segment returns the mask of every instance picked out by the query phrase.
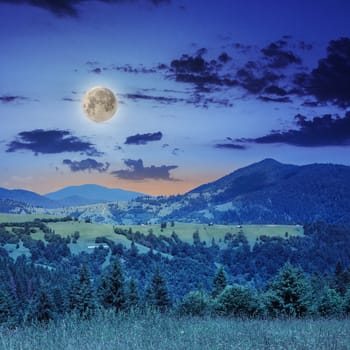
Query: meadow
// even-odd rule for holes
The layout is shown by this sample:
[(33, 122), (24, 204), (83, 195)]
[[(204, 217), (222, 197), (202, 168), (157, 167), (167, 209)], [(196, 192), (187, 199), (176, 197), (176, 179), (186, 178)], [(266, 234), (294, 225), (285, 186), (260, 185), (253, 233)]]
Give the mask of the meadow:
[[(233, 234), (243, 233), (246, 237), (249, 243), (253, 246), (258, 236), (265, 235), (271, 237), (286, 237), (286, 233), (290, 236), (298, 236), (303, 235), (303, 227), (299, 225), (215, 225), (176, 222), (172, 224), (167, 222), (166, 227), (161, 228), (161, 224), (139, 225), (114, 225), (108, 224), (90, 223), (82, 221), (68, 221), (64, 222), (51, 222), (46, 224), (48, 226), (63, 237), (70, 235), (77, 231), (81, 234), (77, 245), (69, 244), (72, 252), (77, 253), (88, 250), (88, 247), (95, 244), (95, 238), (103, 236), (114, 241), (116, 244), (120, 243), (129, 249), (131, 242), (125, 236), (114, 233), (114, 227), (119, 227), (125, 229), (131, 228), (133, 232), (138, 231), (146, 235), (151, 231), (157, 236), (162, 235), (170, 238), (174, 230), (182, 241), (191, 244), (193, 243), (193, 233), (197, 231), (201, 240), (210, 245), (213, 237), (217, 244), (221, 245), (224, 241), (225, 235), (229, 232)], [(5, 222), (20, 222), (31, 221), (42, 218), (56, 218), (52, 215), (34, 214), (0, 214), (0, 223)], [(31, 236), (35, 239), (43, 239), (43, 233), (39, 231)], [(140, 253), (146, 253), (149, 249), (141, 245), (137, 245)]]
[(183, 350), (187, 349), (196, 350), (236, 349), (249, 350), (266, 349), (270, 350), (285, 349), (303, 350), (308, 349), (327, 350), (332, 349), (345, 350), (350, 348), (350, 321), (333, 319), (305, 320), (290, 319), (282, 320), (245, 320), (229, 318), (190, 318), (152, 313), (144, 315), (124, 315), (106, 311), (99, 314), (90, 320), (83, 321), (71, 315), (45, 326), (32, 326), (11, 330), (1, 329), (0, 334), (0, 350), (9, 350), (115, 350), (119, 349), (124, 350)]

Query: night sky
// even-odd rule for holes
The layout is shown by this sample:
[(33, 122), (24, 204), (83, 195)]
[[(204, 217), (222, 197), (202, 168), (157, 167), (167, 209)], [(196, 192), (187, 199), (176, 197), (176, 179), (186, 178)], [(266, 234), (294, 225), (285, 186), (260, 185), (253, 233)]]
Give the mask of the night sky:
[[(93, 183), (156, 195), (181, 193), (225, 175), (241, 167), (266, 158), (294, 164), (325, 163), (350, 164), (349, 150), (350, 140), (350, 2), (346, 0), (301, 1), (243, 0), (194, 1), (188, 0), (107, 0), (103, 1), (63, 0), (0, 0), (0, 116), (1, 120), (0, 137), (1, 166), (0, 187), (21, 188), (45, 193), (70, 185)], [(94, 86), (104, 86), (115, 92), (120, 104), (114, 119), (104, 123), (94, 123), (82, 113), (81, 99), (85, 92)]]

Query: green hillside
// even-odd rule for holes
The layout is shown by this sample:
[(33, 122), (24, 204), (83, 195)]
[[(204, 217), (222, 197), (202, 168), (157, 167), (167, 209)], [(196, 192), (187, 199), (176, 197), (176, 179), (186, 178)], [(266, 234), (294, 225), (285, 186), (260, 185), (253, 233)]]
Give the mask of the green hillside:
[[(174, 223), (143, 225), (126, 225), (120, 226), (108, 224), (101, 224), (73, 220), (69, 221), (48, 222), (44, 223), (52, 230), (63, 237), (73, 237), (75, 232), (79, 232), (79, 238), (76, 243), (70, 243), (69, 247), (72, 252), (76, 254), (82, 251), (92, 251), (97, 245), (95, 241), (97, 237), (104, 237), (112, 241), (116, 244), (121, 244), (129, 249), (132, 241), (123, 234), (117, 234), (113, 231), (117, 228), (125, 230), (131, 230), (135, 233), (137, 231), (146, 236), (152, 233), (157, 236), (171, 237), (174, 232), (183, 241), (192, 245), (194, 232), (198, 232), (200, 241), (210, 245), (213, 239), (221, 246), (225, 245), (224, 241), (228, 234), (234, 235), (243, 234), (251, 245), (254, 244), (257, 238), (262, 235), (283, 237), (290, 236), (298, 236), (303, 234), (303, 228), (298, 225), (244, 225), (240, 226), (234, 225), (212, 225), (188, 223)], [(29, 214), (0, 214), (0, 223), (18, 223), (31, 222), (37, 219), (61, 219), (51, 215)], [(28, 254), (29, 251), (20, 243), (17, 249), (15, 244), (7, 244), (6, 248), (11, 252), (11, 256), (15, 258), (21, 254)], [(36, 227), (31, 234), (31, 237), (36, 240), (44, 240), (44, 232)], [(148, 253), (149, 247), (136, 243), (140, 253)], [(17, 227), (4, 227), (9, 231)]]

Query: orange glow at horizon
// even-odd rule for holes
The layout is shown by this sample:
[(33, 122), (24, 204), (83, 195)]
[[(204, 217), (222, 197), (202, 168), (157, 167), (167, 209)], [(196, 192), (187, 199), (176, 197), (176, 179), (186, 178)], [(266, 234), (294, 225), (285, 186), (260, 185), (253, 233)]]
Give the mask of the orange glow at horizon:
[[(25, 184), (23, 188), (40, 194), (44, 194), (56, 191), (65, 187), (72, 186), (77, 186), (87, 184), (95, 184), (110, 188), (117, 188), (129, 191), (133, 191), (155, 196), (165, 195), (165, 196), (181, 194), (185, 193), (201, 185), (215, 180), (223, 175), (218, 174), (210, 176), (197, 177), (192, 175), (191, 177), (181, 181), (149, 180), (137, 181), (114, 179), (107, 175), (99, 174), (80, 173), (70, 176), (63, 176), (59, 174), (53, 174), (50, 176), (43, 176), (37, 181)], [(10, 186), (15, 187), (20, 188), (17, 186)]]

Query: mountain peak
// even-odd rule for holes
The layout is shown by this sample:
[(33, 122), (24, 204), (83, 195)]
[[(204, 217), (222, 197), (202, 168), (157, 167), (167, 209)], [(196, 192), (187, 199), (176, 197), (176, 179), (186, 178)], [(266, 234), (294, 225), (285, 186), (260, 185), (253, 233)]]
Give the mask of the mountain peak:
[(282, 165), (282, 163), (272, 158), (266, 158), (258, 162), (252, 164), (277, 164)]

